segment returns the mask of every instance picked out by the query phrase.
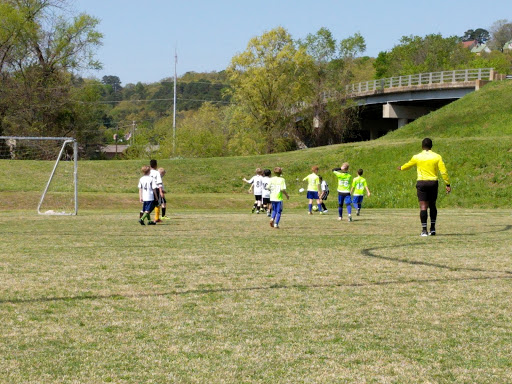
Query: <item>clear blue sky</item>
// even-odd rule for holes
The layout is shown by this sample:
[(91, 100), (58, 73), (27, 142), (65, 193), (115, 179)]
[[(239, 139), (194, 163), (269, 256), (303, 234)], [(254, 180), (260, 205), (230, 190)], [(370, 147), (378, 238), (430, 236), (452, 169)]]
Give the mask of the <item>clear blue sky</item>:
[(124, 85), (140, 81), (144, 83), (155, 82), (174, 75), (174, 50), (178, 55), (177, 71), (179, 76), (189, 71), (202, 72), (221, 71), (228, 66), (232, 57), (245, 50), (250, 39), (278, 26), (282, 26), (288, 30), (294, 39), (302, 38), (324, 27), (329, 28), (338, 42), (360, 31), (366, 41), (367, 49), (365, 54), (374, 57), (381, 51), (390, 50), (404, 34), (424, 36), (431, 33), (440, 33), (445, 37), (454, 35), (461, 36), (466, 30), (480, 28), (488, 29), (498, 19), (512, 19), (510, 0), (463, 0), (394, 0), (384, 1), (365, 0), (250, 0), (74, 0), (75, 11), (84, 12), (101, 20), (99, 29), (104, 35), (104, 44), (97, 52), (97, 58), (104, 64), (101, 71), (83, 73), (84, 76), (100, 78), (105, 75), (114, 75), (119, 77)]

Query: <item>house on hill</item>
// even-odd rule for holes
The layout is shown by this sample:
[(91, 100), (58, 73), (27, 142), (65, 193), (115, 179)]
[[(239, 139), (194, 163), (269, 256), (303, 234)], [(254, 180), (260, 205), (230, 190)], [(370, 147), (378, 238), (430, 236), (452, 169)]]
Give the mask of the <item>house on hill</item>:
[(470, 40), (468, 41), (464, 41), (461, 43), (463, 46), (463, 47), (468, 49), (471, 50), (475, 47), (478, 46), (478, 41), (476, 40)]
[(512, 40), (511, 40), (506, 43), (505, 43), (503, 47), (503, 51), (509, 50), (512, 51)]

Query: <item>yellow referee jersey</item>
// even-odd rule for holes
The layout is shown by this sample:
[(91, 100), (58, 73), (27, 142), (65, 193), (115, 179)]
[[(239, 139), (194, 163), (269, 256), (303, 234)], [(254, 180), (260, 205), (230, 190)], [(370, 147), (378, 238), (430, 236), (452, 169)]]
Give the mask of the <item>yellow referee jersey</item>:
[(400, 167), (404, 170), (408, 169), (415, 165), (416, 165), (417, 169), (417, 180), (438, 180), (438, 173), (440, 173), (445, 183), (449, 185), (450, 183), (446, 167), (440, 155), (430, 150), (424, 150), (418, 154), (413, 156), (410, 161)]

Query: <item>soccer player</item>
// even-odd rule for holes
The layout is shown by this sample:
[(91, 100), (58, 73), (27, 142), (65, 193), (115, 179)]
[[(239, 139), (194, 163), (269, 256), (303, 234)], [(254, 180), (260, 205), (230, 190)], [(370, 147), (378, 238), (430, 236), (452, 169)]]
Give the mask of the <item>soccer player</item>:
[(308, 181), (307, 194), (307, 199), (309, 199), (308, 204), (308, 215), (312, 215), (313, 200), (316, 200), (318, 209), (321, 215), (322, 213), (323, 215), (321, 203), (319, 196), (322, 193), (321, 188), (320, 179), (318, 175), (319, 167), (314, 165), (312, 168), (312, 173), (304, 178), (303, 181)]
[[(422, 152), (412, 157), (410, 161), (403, 165), (398, 167), (398, 170), (406, 170), (416, 165), (417, 170), (417, 182), (416, 186), (418, 199), (420, 208), (420, 218), (422, 229), (421, 236), (436, 235), (436, 225), (437, 211), (436, 202), (438, 194), (438, 174), (440, 173), (446, 185), (446, 193), (451, 193), (451, 188), (449, 178), (446, 167), (440, 155), (432, 151), (432, 141), (429, 137), (422, 140)], [(430, 221), (431, 219), (430, 233), (427, 232), (428, 210), (430, 208)]]
[(271, 215), (270, 191), (268, 187), (270, 180), (271, 172), (269, 169), (265, 169), (264, 171), (263, 169), (262, 188), (262, 193), (263, 209), (267, 212), (267, 216), (270, 217)]
[(324, 213), (328, 213), (328, 210), (325, 205), (324, 201), (326, 201), (328, 197), (329, 193), (329, 188), (327, 183), (320, 175), (319, 178), (321, 185), (321, 190), (322, 192), (320, 197), (322, 208)]
[(262, 177), (263, 172), (262, 172), (261, 168), (256, 168), (256, 174), (252, 178), (248, 180), (244, 178), (243, 179), (244, 182), (251, 184), (249, 192), (253, 191), (255, 198), (254, 205), (252, 209), (252, 214), (256, 211), (259, 215), (261, 209), (262, 203), (262, 181), (263, 175)]
[(282, 173), (282, 169), (279, 167), (274, 167), (274, 177), (270, 178), (268, 188), (270, 191), (270, 200), (272, 204), (272, 210), (271, 215), (270, 226), (274, 228), (279, 228), (279, 224), (283, 208), (283, 193), (289, 200), (289, 196), (286, 191), (286, 186), (285, 179), (281, 177)]
[(157, 160), (152, 159), (150, 162), (151, 171), (150, 169), (150, 175), (155, 181), (157, 188), (156, 187), (155, 201), (156, 201), (154, 209), (155, 211), (155, 223), (163, 222), (160, 219), (160, 203), (165, 196), (164, 195), (161, 176), (157, 169)]
[(140, 178), (138, 186), (139, 190), (139, 201), (143, 204), (142, 211), (143, 215), (139, 220), (140, 225), (145, 225), (144, 221), (147, 217), (148, 225), (155, 225), (156, 223), (150, 219), (150, 214), (153, 210), (155, 206), (155, 195), (157, 187), (155, 181), (150, 175), (150, 167), (146, 165), (141, 168), (143, 176)]
[(352, 184), (351, 190), (352, 198), (352, 202), (357, 211), (357, 216), (361, 215), (360, 214), (361, 208), (364, 195), (364, 190), (366, 189), (368, 198), (371, 194), (368, 188), (366, 179), (362, 177), (363, 173), (363, 169), (359, 169), (357, 172), (358, 176), (353, 179)]
[[(161, 220), (170, 220), (170, 218), (166, 216), (166, 200), (165, 196), (166, 192), (162, 181), (161, 189), (162, 188), (163, 195), (160, 197), (160, 201), (159, 202), (161, 206)], [(166, 172), (164, 168), (159, 168), (158, 171), (162, 179), (165, 176)]]
[(345, 161), (340, 168), (334, 168), (333, 171), (338, 180), (338, 185), (337, 189), (338, 193), (338, 211), (339, 215), (338, 220), (342, 221), (343, 211), (343, 204), (345, 203), (347, 208), (348, 220), (350, 222), (352, 221), (351, 208), (351, 196), (350, 191), (351, 187), (352, 177), (348, 172), (349, 167), (349, 163)]

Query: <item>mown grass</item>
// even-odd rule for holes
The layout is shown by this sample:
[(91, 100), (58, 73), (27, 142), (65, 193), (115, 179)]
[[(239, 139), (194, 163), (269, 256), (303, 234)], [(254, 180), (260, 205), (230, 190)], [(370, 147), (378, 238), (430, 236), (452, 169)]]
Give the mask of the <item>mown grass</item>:
[(0, 383), (142, 382), (175, 383), (386, 382), (476, 382), (499, 383), (512, 381), (512, 338), (510, 245), (511, 210), (440, 210), (437, 237), (419, 238), (417, 210), (388, 210), (368, 209), (352, 223), (336, 221), (335, 215), (310, 217), (286, 204), (280, 230), (269, 228), (266, 216), (232, 211), (190, 209), (173, 212), (171, 222), (155, 227), (139, 227), (134, 213), (87, 211), (76, 217), (41, 217), (29, 212), (0, 212), (0, 233), (3, 251), (0, 255), (0, 367)]

